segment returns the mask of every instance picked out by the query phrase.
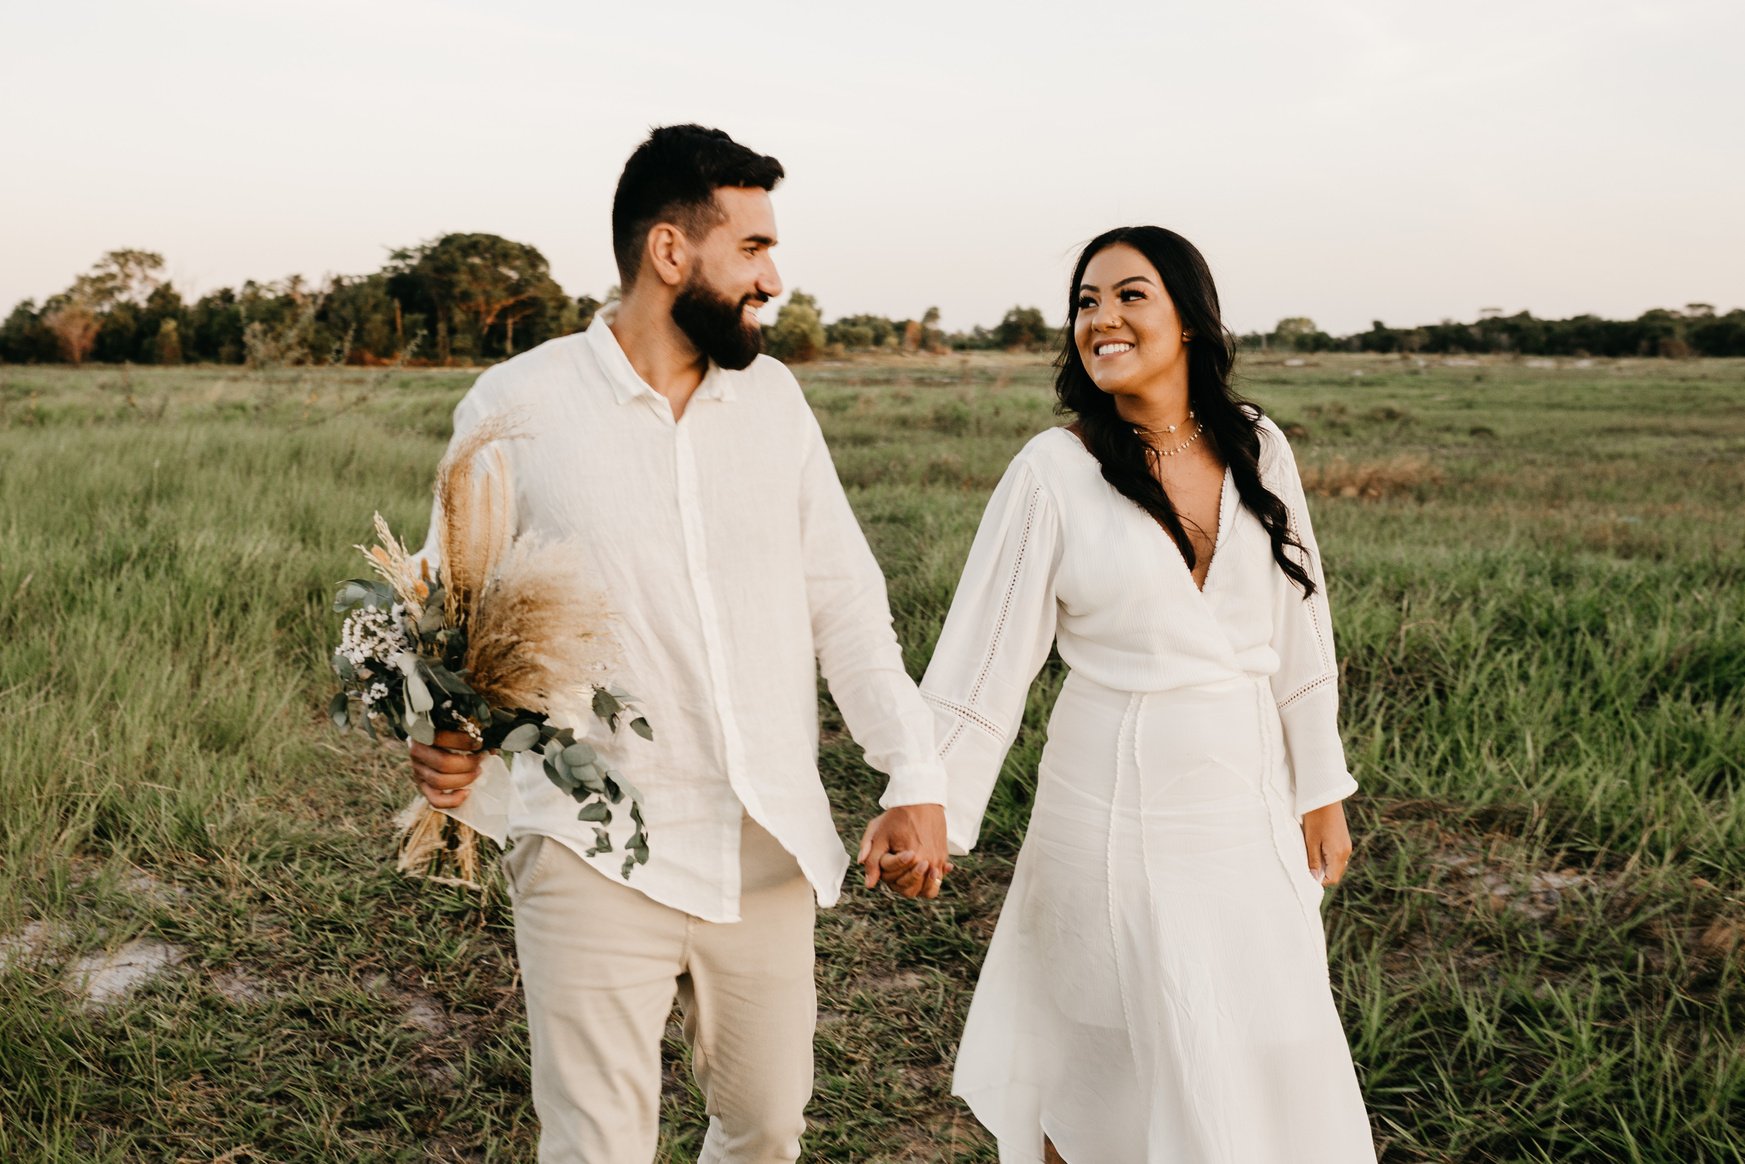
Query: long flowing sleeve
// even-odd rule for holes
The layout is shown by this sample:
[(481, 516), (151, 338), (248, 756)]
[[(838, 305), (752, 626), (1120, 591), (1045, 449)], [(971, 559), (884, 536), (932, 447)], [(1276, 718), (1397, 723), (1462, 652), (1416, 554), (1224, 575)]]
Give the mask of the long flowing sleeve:
[(853, 514), (816, 421), (808, 415), (808, 451), (802, 468), (801, 495), (802, 548), (814, 645), (821, 672), (851, 734), (871, 766), (887, 774), (888, 784), (879, 802), (882, 807), (944, 803), (945, 775), (935, 751), (931, 716), (904, 664), (893, 626), (883, 574)]
[(966, 853), (974, 846), (999, 772), (1019, 729), (1031, 684), (1048, 656), (1057, 623), (1055, 580), (1061, 552), (1059, 516), (1051, 495), (1023, 458), (1013, 461), (988, 503), (922, 686), (922, 695), (934, 709), (939, 751), (946, 766), (948, 838), (952, 853)]
[(1281, 575), (1274, 624), (1274, 644), (1281, 664), (1272, 679), (1293, 775), (1297, 816), (1350, 796), (1358, 787), (1348, 768), (1338, 728), (1338, 676), (1328, 598), (1321, 557), (1308, 514), (1305, 491), (1294, 458), (1281, 432), (1269, 424), (1263, 433), (1275, 446), (1271, 484), (1288, 508), (1291, 530), (1308, 553), (1296, 555), (1315, 582), (1315, 593), (1305, 601), (1297, 586)]

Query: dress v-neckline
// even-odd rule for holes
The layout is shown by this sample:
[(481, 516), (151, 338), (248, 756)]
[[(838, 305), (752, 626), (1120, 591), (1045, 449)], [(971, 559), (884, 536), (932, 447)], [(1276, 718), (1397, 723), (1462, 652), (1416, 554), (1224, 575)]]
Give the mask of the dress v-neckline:
[[(1155, 526), (1168, 543), (1174, 560), (1180, 565), (1195, 593), (1204, 596), (1212, 577), (1213, 570), (1226, 541), (1226, 532), (1231, 521), (1228, 504), (1232, 481), (1231, 471), (1227, 463), (1221, 472), (1218, 505), (1218, 524), (1212, 540), (1212, 550), (1204, 582), (1195, 581), (1192, 570), (1169, 531), (1138, 506), (1134, 505), (1150, 525)], [(1066, 433), (1084, 456), (1097, 463), (1095, 457), (1078, 433), (1074, 432), (1070, 426), (1060, 426), (1059, 431)]]
[(1173, 537), (1168, 537), (1171, 546), (1197, 592), (1204, 595), (1212, 577), (1212, 572), (1224, 546), (1229, 517), (1226, 511), (1226, 504), (1231, 482), (1231, 472), (1227, 464), (1220, 475), (1220, 487), (1217, 506), (1217, 527), (1213, 535), (1211, 551), (1207, 563), (1204, 581), (1196, 581), (1193, 576), (1193, 571), (1182, 554)]

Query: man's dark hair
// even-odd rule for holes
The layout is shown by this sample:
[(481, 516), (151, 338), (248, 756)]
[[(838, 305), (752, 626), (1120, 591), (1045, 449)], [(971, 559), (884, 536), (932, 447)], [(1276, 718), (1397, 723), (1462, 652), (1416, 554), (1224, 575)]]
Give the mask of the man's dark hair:
[(713, 191), (726, 186), (772, 190), (785, 175), (781, 162), (740, 145), (723, 131), (692, 124), (657, 127), (627, 161), (617, 187), (612, 210), (613, 247), (623, 289), (628, 290), (636, 278), (648, 231), (659, 222), (672, 222), (694, 241), (724, 220)]

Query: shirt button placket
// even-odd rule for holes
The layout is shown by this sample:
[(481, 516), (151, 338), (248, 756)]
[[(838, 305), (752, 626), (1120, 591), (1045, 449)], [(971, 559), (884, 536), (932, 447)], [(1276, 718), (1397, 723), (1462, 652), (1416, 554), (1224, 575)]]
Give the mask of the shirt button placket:
[[(744, 794), (739, 790), (736, 733), (725, 703), (727, 685), (719, 629), (718, 611), (708, 576), (707, 547), (703, 529), (702, 491), (694, 447), (686, 423), (675, 424), (675, 464), (679, 510), (687, 561), (687, 574), (695, 598), (714, 707), (720, 732), (729, 784), (743, 805)], [(729, 855), (729, 874), (723, 878), (723, 906), (729, 908), (738, 899), (737, 864)]]

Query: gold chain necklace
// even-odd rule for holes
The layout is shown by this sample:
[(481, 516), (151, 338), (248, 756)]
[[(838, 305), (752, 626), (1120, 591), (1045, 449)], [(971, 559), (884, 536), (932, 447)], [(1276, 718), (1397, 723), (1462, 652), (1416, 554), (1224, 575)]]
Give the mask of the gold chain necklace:
[(1185, 421), (1154, 428), (1147, 428), (1136, 426), (1137, 431), (1143, 438), (1159, 434), (1169, 435), (1175, 433), (1183, 424), (1195, 419), (1195, 412), (1190, 408)]
[[(1169, 449), (1161, 449), (1152, 444), (1148, 438), (1159, 433), (1167, 434), (1174, 433), (1181, 425), (1175, 424), (1153, 429), (1138, 429), (1139, 433), (1145, 441), (1148, 454), (1159, 457), (1172, 457), (1181, 453), (1197, 442), (1203, 432), (1203, 427), (1196, 423), (1193, 434), (1184, 441)], [(1195, 420), (1194, 412), (1190, 409), (1187, 420), (1191, 421)]]

